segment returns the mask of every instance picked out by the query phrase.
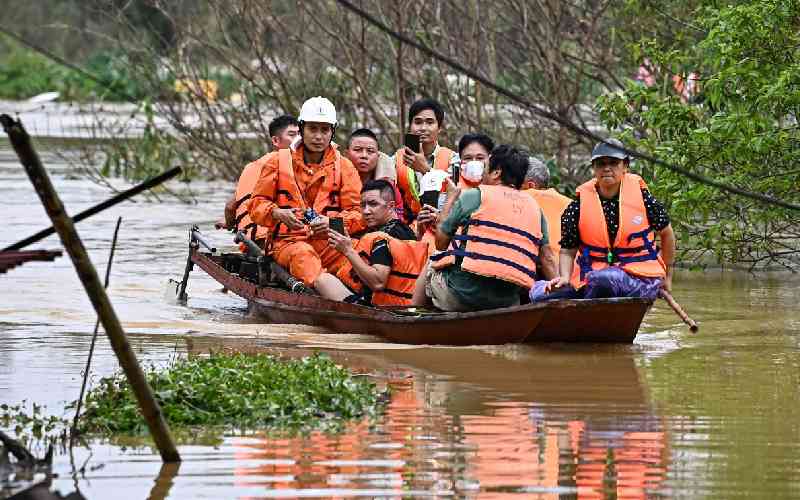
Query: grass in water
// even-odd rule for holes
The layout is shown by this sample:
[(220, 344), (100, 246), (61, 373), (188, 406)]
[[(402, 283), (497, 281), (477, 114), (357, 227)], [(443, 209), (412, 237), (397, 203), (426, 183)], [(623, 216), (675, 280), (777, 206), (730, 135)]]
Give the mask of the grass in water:
[[(264, 354), (212, 354), (208, 357), (180, 360), (165, 370), (148, 372), (147, 377), (169, 425), (177, 429), (192, 427), (227, 426), (240, 429), (251, 428), (274, 428), (291, 429), (340, 427), (346, 420), (376, 415), (382, 397), (374, 384), (362, 377), (355, 377), (324, 355), (287, 360)], [(80, 426), (81, 433), (96, 434), (139, 434), (147, 431), (131, 388), (122, 373), (102, 379), (87, 395)]]
[[(316, 429), (333, 432), (341, 430), (349, 420), (375, 417), (386, 397), (366, 378), (353, 375), (326, 356), (319, 354), (300, 359), (286, 359), (264, 354), (225, 353), (179, 360), (163, 370), (149, 369), (147, 377), (175, 438), (180, 442), (217, 442), (222, 431), (270, 430), (295, 432)], [(142, 444), (139, 439), (147, 433), (146, 425), (127, 380), (121, 372), (110, 377), (102, 378), (87, 395), (77, 432), (84, 437), (109, 437), (116, 443)], [(31, 411), (24, 401), (18, 405), (0, 404), (0, 428), (11, 429), (23, 444), (44, 450), (49, 443), (66, 443), (76, 401), (67, 406), (70, 418), (48, 416), (43, 407), (34, 403)]]

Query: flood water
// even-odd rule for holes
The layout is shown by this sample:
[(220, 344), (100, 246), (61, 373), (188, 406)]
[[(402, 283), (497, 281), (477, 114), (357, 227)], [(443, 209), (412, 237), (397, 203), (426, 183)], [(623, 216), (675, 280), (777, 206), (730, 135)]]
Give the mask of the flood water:
[[(221, 245), (227, 238), (211, 228), (233, 186), (220, 183), (191, 183), (199, 203), (188, 205), (172, 200), (127, 202), (77, 225), (80, 233), (102, 275), (117, 216), (123, 219), (108, 292), (142, 364), (164, 365), (176, 356), (229, 348), (302, 355), (321, 350), (393, 390), (386, 412), (376, 422), (354, 422), (341, 434), (292, 437), (254, 432), (244, 436), (228, 435), (179, 447), (184, 460), (179, 466), (163, 466), (152, 449), (98, 442), (55, 457), (53, 486), (64, 494), (78, 488), (88, 499), (141, 499), (349, 497), (590, 498), (800, 498), (800, 279), (791, 275), (754, 276), (739, 272), (680, 273), (675, 280), (675, 296), (701, 324), (700, 333), (692, 336), (660, 302), (648, 315), (634, 345), (562, 345), (444, 348), (386, 344), (368, 336), (328, 335), (311, 327), (262, 325), (245, 318), (246, 302), (228, 294), (198, 269), (191, 276), (187, 307), (164, 300), (165, 282), (181, 275), (186, 257), (189, 224), (196, 223)], [(63, 404), (77, 398), (95, 317), (67, 256), (50, 263), (31, 262), (0, 277), (0, 404), (27, 401), (46, 405), (48, 413), (69, 416)], [(37, 197), (7, 143), (0, 143), (0, 248), (49, 225)], [(75, 213), (109, 196), (106, 190), (88, 181), (72, 178), (59, 157), (42, 152), (69, 213)], [(94, 358), (92, 380), (115, 372), (118, 363), (102, 333)], [(60, 248), (53, 236), (31, 248)]]

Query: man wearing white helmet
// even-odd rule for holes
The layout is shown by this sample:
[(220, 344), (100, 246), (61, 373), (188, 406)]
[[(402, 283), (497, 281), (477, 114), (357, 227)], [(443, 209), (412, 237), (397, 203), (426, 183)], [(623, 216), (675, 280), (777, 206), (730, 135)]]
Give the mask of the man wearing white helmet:
[(292, 275), (324, 294), (326, 287), (341, 285), (330, 273), (334, 273), (347, 261), (340, 253), (328, 246), (327, 236), (331, 217), (341, 217), (348, 233), (353, 234), (365, 228), (360, 209), (361, 183), (358, 172), (349, 160), (341, 154), (331, 142), (337, 123), (335, 106), (325, 97), (312, 97), (303, 104), (298, 118), (301, 140), (292, 149), (282, 149), (276, 154), (265, 157), (261, 175), (255, 187), (249, 209), (252, 219), (258, 224), (269, 228), (271, 236), (266, 243), (267, 250), (277, 263), (285, 267)]

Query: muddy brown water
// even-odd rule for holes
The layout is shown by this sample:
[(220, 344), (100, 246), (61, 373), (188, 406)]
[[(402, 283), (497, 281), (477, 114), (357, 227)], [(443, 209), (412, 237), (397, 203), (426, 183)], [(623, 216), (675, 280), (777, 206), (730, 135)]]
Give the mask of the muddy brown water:
[[(112, 301), (143, 364), (166, 365), (173, 357), (225, 348), (254, 349), (300, 356), (320, 349), (351, 368), (370, 373), (394, 390), (386, 411), (377, 422), (353, 422), (342, 434), (289, 437), (258, 432), (222, 436), (209, 444), (181, 445), (182, 464), (163, 467), (152, 449), (97, 442), (56, 456), (54, 487), (65, 493), (78, 488), (89, 499), (289, 498), (310, 497), (643, 498), (647, 497), (800, 498), (800, 322), (798, 278), (791, 275), (752, 275), (736, 272), (680, 273), (675, 281), (675, 296), (701, 324), (701, 333), (692, 336), (661, 303), (648, 314), (634, 345), (562, 345), (441, 348), (392, 345), (363, 335), (328, 335), (311, 327), (262, 325), (245, 318), (246, 304), (197, 270), (192, 274), (187, 307), (164, 300), (165, 281), (180, 276), (186, 256), (187, 228), (196, 221), (220, 244), (227, 240), (210, 229), (232, 187), (226, 183), (191, 183), (199, 204), (187, 205), (171, 200), (126, 202), (77, 226), (98, 268), (104, 269), (116, 217), (124, 217), (109, 289)], [(62, 406), (77, 396), (95, 317), (68, 258), (49, 263), (29, 263), (0, 277), (0, 403), (34, 402), (46, 405), (49, 413), (68, 416)], [(47, 218), (8, 144), (0, 143), (0, 246), (5, 246), (47, 225)], [(70, 176), (62, 159), (42, 153), (70, 214), (108, 197), (103, 187)], [(91, 380), (114, 372), (118, 365), (105, 338), (100, 337)], [(53, 236), (34, 248), (60, 248)]]

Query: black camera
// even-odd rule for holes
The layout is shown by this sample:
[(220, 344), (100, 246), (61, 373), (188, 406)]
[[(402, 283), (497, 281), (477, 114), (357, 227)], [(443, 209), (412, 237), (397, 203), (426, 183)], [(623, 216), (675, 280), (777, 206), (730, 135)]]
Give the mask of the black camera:
[(303, 219), (306, 224), (311, 224), (312, 221), (318, 217), (318, 215), (314, 209), (312, 208), (308, 208), (304, 211), (303, 215)]

